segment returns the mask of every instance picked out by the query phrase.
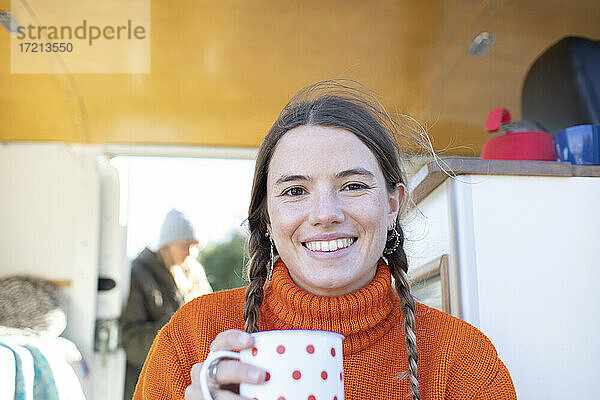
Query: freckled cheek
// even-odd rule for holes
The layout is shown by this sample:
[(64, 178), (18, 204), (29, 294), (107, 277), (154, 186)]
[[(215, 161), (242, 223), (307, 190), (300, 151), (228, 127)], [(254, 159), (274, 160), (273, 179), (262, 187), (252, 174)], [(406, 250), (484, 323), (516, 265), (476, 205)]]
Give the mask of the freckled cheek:
[(378, 254), (382, 251), (386, 241), (387, 227), (387, 223), (385, 210), (380, 204), (370, 203), (369, 205), (360, 209), (356, 209), (353, 214), (353, 218), (360, 227), (361, 233), (363, 236), (363, 245), (362, 250), (369, 254)]
[(348, 214), (352, 215), (354, 219), (367, 229), (370, 230), (380, 226), (387, 226), (385, 204), (377, 199), (371, 199), (370, 201), (358, 202), (350, 205), (347, 209)]
[[(287, 206), (277, 206), (273, 207), (269, 214), (271, 219), (271, 224), (273, 231), (277, 238), (283, 241), (296, 241), (294, 236), (297, 232), (303, 221), (301, 212), (295, 207), (291, 207)], [(281, 243), (281, 245), (285, 245), (285, 243)]]

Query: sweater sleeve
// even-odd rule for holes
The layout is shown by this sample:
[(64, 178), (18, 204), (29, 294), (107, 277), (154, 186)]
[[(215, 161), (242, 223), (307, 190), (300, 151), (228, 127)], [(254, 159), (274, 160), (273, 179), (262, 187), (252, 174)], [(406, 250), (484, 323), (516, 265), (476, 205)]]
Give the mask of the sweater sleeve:
[(506, 399), (513, 400), (517, 399), (513, 383), (508, 370), (501, 360), (497, 359), (498, 367), (496, 374), (492, 380), (477, 394), (476, 399), (481, 400), (504, 400)]
[(455, 400), (516, 400), (516, 395), (512, 380), (506, 367), (500, 359), (495, 348), (489, 339), (475, 327), (466, 326), (464, 339), (457, 349), (455, 361), (451, 370), (445, 398)]
[(184, 398), (185, 389), (191, 382), (189, 375), (189, 371), (184, 371), (176, 351), (176, 347), (169, 331), (169, 324), (161, 329), (155, 339), (139, 377), (133, 400), (179, 400)]

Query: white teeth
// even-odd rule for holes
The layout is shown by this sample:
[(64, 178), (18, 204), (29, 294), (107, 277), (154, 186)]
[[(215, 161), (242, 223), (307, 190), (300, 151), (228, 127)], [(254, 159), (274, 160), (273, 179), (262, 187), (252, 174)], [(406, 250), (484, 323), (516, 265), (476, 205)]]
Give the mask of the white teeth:
[(308, 249), (312, 251), (322, 251), (329, 252), (336, 251), (337, 249), (349, 247), (354, 241), (352, 238), (343, 238), (335, 240), (327, 241), (316, 241), (306, 242), (305, 244)]

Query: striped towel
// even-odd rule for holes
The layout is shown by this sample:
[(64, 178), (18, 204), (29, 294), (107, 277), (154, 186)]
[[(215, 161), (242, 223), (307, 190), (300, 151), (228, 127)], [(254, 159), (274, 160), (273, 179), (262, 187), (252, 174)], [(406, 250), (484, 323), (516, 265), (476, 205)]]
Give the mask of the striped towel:
[(12, 352), (14, 359), (14, 400), (59, 400), (57, 388), (52, 371), (47, 359), (37, 347), (31, 344), (18, 344), (7, 341), (0, 341), (0, 346), (6, 348)]

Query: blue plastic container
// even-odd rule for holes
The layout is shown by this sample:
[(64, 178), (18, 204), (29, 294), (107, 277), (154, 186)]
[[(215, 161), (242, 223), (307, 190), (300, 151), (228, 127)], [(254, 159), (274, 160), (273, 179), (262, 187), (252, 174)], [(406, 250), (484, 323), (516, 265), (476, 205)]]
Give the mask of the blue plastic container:
[(600, 125), (578, 125), (567, 128), (556, 133), (553, 139), (557, 157), (557, 161), (564, 161), (579, 165), (600, 165)]

